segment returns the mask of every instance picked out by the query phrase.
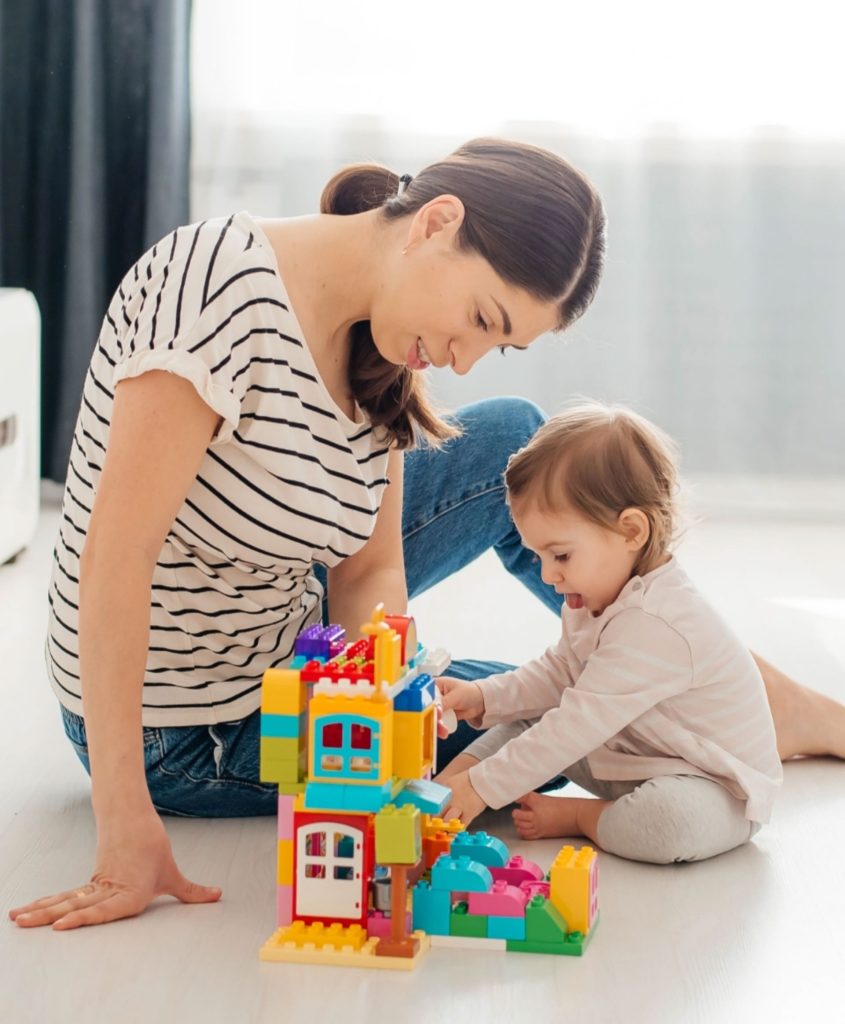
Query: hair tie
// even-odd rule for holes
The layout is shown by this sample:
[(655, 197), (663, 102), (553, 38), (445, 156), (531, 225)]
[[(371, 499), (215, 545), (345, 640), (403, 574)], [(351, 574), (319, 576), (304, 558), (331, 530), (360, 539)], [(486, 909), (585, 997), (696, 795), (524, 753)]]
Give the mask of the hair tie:
[(413, 180), (412, 176), (408, 174), (404, 174), (399, 177), (398, 193), (399, 197), (403, 195)]

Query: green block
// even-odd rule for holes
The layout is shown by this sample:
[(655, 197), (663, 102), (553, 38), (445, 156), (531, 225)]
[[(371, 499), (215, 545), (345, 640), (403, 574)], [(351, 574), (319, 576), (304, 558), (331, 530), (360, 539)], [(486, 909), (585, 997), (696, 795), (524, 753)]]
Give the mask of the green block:
[(488, 938), (488, 916), (468, 914), (467, 909), (467, 904), (462, 902), (457, 905), (450, 914), (450, 925), (449, 934), (455, 936)]
[(568, 929), (565, 920), (551, 902), (541, 895), (535, 895), (526, 907), (526, 942), (555, 944), (561, 942), (566, 937)]
[(260, 754), (262, 761), (265, 757), (271, 760), (296, 760), (304, 750), (304, 745), (300, 738), (285, 738), (262, 736), (260, 740)]
[(399, 808), (392, 804), (388, 804), (375, 815), (375, 850), (377, 863), (412, 865), (418, 863), (422, 856), (421, 841), (421, 821), (419, 809), (409, 803)]
[(589, 943), (595, 931), (598, 920), (597, 915), (589, 932), (586, 936), (580, 932), (571, 932), (564, 939), (550, 942), (527, 940), (506, 940), (506, 947), (509, 952), (535, 953), (570, 956), (581, 956)]
[(271, 758), (262, 754), (260, 762), (260, 781), (265, 782), (294, 784), (303, 782), (304, 784), (307, 764), (304, 750), (297, 758)]

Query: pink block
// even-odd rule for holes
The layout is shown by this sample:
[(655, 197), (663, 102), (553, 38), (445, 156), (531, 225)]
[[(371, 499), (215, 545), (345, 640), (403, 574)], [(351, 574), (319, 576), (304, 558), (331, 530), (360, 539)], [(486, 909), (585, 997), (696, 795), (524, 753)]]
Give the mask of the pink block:
[(495, 881), (490, 891), (485, 893), (473, 892), (469, 894), (468, 913), (473, 914), (491, 916), (514, 917), (523, 917), (529, 897), (525, 891), (500, 879)]
[(280, 793), (278, 799), (278, 839), (293, 839), (294, 805), (294, 796)]
[(529, 900), (536, 895), (541, 895), (548, 899), (550, 898), (550, 883), (546, 881), (532, 881), (521, 882), (520, 889), (526, 893)]
[(523, 881), (542, 880), (544, 876), (543, 870), (535, 863), (516, 855), (510, 858), (506, 867), (490, 867), (489, 869), (494, 880), (503, 880), (518, 887)]
[[(389, 937), (391, 932), (391, 919), (380, 911), (375, 911), (368, 915), (367, 922), (367, 932), (369, 937)], [(412, 929), (412, 916), (410, 912), (407, 915), (406, 926), (406, 930), (409, 934)]]
[(290, 924), (293, 919), (293, 886), (277, 886), (277, 925), (282, 926)]

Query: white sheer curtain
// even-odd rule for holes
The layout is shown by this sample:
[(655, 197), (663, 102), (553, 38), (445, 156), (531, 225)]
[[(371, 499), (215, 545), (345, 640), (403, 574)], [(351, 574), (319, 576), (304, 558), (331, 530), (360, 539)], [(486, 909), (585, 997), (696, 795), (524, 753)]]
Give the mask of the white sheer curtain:
[(687, 471), (836, 482), (845, 478), (845, 288), (845, 95), (841, 40), (827, 1), (780, 4), (719, 0), (705, 4), (648, 0), (632, 3), (462, 2), (284, 4), (264, 0), (195, 0), (193, 66), (193, 212), (196, 219), (244, 207), (264, 216), (313, 213), (323, 184), (340, 164), (370, 158), (411, 173), (473, 135), (496, 133), (546, 145), (576, 163), (595, 181), (605, 199), (610, 223), (608, 269), (593, 308), (567, 339), (545, 337), (529, 355), (491, 356), (467, 378), (433, 377), (434, 390), (449, 406), (503, 391), (526, 394), (551, 411), (576, 392), (630, 403), (659, 422), (682, 443)]

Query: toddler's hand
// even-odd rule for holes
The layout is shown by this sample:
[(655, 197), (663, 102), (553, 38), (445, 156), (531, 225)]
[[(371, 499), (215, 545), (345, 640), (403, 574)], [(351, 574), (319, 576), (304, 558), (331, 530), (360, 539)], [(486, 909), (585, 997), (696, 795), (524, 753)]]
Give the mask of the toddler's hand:
[(468, 771), (464, 771), (449, 778), (448, 784), (452, 791), (452, 797), (451, 802), (441, 817), (448, 821), (453, 818), (459, 818), (465, 825), (470, 823), (487, 806), (476, 792), (471, 783)]
[(449, 677), (441, 677), (436, 680), (436, 685), (439, 692), (438, 736), (443, 739), (455, 730), (449, 727), (448, 719), (453, 716), (457, 720), (470, 720), (482, 718), (485, 710), (483, 694), (478, 684)]

